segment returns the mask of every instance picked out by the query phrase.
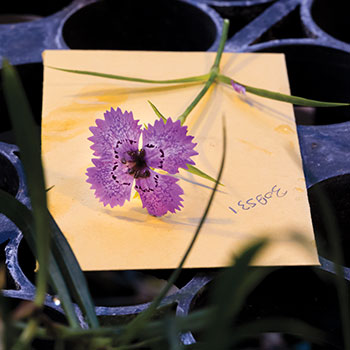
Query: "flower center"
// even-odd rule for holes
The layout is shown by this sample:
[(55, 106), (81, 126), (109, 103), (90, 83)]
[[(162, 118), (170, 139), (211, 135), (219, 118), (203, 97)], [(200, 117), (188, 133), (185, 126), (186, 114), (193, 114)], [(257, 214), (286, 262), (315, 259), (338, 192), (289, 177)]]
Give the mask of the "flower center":
[(134, 176), (135, 179), (140, 178), (146, 178), (150, 176), (150, 172), (147, 166), (145, 159), (145, 151), (146, 150), (142, 149), (138, 151), (128, 151), (127, 154), (129, 155), (131, 159), (127, 162), (125, 158), (122, 159), (122, 163), (127, 165), (129, 174)]

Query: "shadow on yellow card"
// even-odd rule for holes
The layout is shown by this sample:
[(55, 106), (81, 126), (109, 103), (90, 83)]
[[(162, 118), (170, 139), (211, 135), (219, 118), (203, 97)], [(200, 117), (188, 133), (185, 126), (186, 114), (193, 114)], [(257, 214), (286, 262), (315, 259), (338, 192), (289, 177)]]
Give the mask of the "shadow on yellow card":
[[(183, 170), (177, 176), (184, 191), (183, 209), (175, 214), (169, 213), (162, 217), (152, 217), (142, 206), (140, 198), (135, 198), (120, 207), (104, 207), (95, 197), (87, 182), (86, 169), (92, 166), (93, 151), (91, 147), (89, 126), (95, 126), (95, 119), (103, 119), (104, 112), (112, 107), (133, 112), (134, 117), (142, 124), (153, 124), (157, 118), (147, 101), (152, 101), (163, 114), (176, 120), (203, 87), (199, 83), (164, 86), (121, 81), (64, 72), (52, 69), (48, 66), (154, 79), (172, 79), (208, 73), (214, 61), (215, 53), (96, 51), (62, 50), (44, 52), (44, 83), (42, 129), (42, 149), (47, 187), (54, 186), (48, 193), (50, 211), (68, 240), (83, 270), (151, 269), (173, 268), (177, 266), (193, 236), (209, 199), (213, 183)], [(223, 145), (222, 134), (224, 117), (227, 125), (227, 155), (222, 182), (203, 228), (185, 266), (195, 268), (226, 266), (250, 242), (260, 237), (268, 237), (269, 243), (256, 258), (253, 265), (319, 265), (293, 112), (291, 104), (274, 101), (252, 95), (240, 96), (228, 85), (214, 84), (187, 119), (186, 124), (197, 145), (195, 149), (199, 154), (193, 158), (198, 168), (215, 178), (219, 170)], [(223, 53), (220, 72), (246, 84), (289, 94), (289, 87), (284, 56), (279, 54), (237, 54)]]

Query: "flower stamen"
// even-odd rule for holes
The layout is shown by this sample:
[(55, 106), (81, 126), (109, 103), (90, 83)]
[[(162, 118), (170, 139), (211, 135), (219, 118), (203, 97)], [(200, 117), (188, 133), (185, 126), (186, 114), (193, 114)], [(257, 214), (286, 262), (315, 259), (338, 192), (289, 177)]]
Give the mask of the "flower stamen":
[(145, 156), (146, 154), (144, 149), (142, 149), (138, 151), (129, 151), (126, 153), (130, 156), (131, 160), (126, 162), (125, 158), (121, 159), (123, 164), (128, 164), (128, 174), (133, 175), (135, 179), (142, 178), (146, 178), (150, 176), (150, 171), (147, 169), (148, 167), (146, 163)]
[[(91, 184), (91, 189), (95, 190), (95, 195), (105, 206), (110, 205), (111, 207), (124, 205), (125, 201), (130, 199), (133, 184), (135, 183), (135, 189), (140, 195), (143, 207), (152, 215), (161, 216), (169, 212), (174, 214), (176, 210), (181, 210), (183, 190), (177, 183), (178, 179), (170, 175), (178, 173), (180, 168), (186, 168), (187, 164), (195, 165), (191, 157), (199, 153), (193, 150), (196, 144), (192, 142), (193, 137), (187, 134), (187, 127), (181, 125), (180, 121), (173, 122), (169, 117), (165, 123), (161, 120), (156, 120), (153, 125), (149, 124), (143, 131), (137, 120), (134, 120), (132, 113), (112, 108), (104, 113), (104, 119), (96, 119), (96, 126), (89, 128), (94, 135), (88, 138), (94, 143), (91, 147), (97, 157), (92, 159), (94, 166), (87, 169), (87, 182)], [(169, 174), (159, 174), (154, 169), (162, 169)], [(142, 145), (139, 150), (137, 146), (142, 135)]]

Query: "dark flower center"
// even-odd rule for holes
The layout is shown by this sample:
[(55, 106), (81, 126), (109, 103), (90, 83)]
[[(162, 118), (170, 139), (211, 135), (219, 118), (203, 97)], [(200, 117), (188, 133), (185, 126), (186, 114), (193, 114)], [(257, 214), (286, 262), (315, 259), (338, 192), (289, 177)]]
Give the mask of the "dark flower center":
[(150, 172), (147, 166), (145, 159), (145, 151), (146, 150), (142, 149), (138, 151), (129, 151), (126, 153), (130, 156), (131, 160), (127, 161), (123, 157), (122, 162), (123, 164), (127, 164), (128, 168), (128, 172), (129, 174), (134, 176), (135, 179), (140, 178), (146, 178), (150, 176)]

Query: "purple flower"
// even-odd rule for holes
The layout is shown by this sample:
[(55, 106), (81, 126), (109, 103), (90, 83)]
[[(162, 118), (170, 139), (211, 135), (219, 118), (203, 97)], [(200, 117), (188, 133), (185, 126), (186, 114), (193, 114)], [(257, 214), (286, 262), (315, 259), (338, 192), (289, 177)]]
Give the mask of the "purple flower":
[[(180, 196), (183, 192), (182, 188), (175, 182), (179, 180), (171, 176), (158, 173), (152, 169), (161, 169), (171, 174), (177, 173), (179, 168), (187, 168), (187, 164), (195, 164), (191, 159), (197, 152), (193, 150), (196, 144), (192, 142), (193, 137), (187, 135), (187, 127), (181, 125), (179, 120), (174, 122), (169, 118), (165, 123), (161, 120), (156, 120), (153, 126), (149, 124), (147, 128), (142, 130), (140, 125), (133, 118), (132, 112), (122, 112), (118, 107), (116, 111), (112, 108), (104, 114), (105, 119), (96, 119), (96, 127), (89, 127), (93, 135), (88, 139), (93, 142), (91, 148), (97, 158), (92, 159), (94, 166), (87, 169), (88, 182), (95, 191), (95, 195), (106, 207), (107, 203), (112, 207), (118, 205), (122, 206), (126, 200), (130, 200), (132, 186), (135, 179), (135, 189), (140, 195), (143, 205), (151, 215), (162, 216), (169, 211), (173, 213), (181, 209), (183, 200)], [(142, 149), (138, 147), (141, 134), (143, 142)]]
[(246, 94), (246, 90), (245, 87), (237, 83), (236, 83), (232, 80), (231, 79), (231, 84), (233, 88), (237, 93), (245, 95)]

